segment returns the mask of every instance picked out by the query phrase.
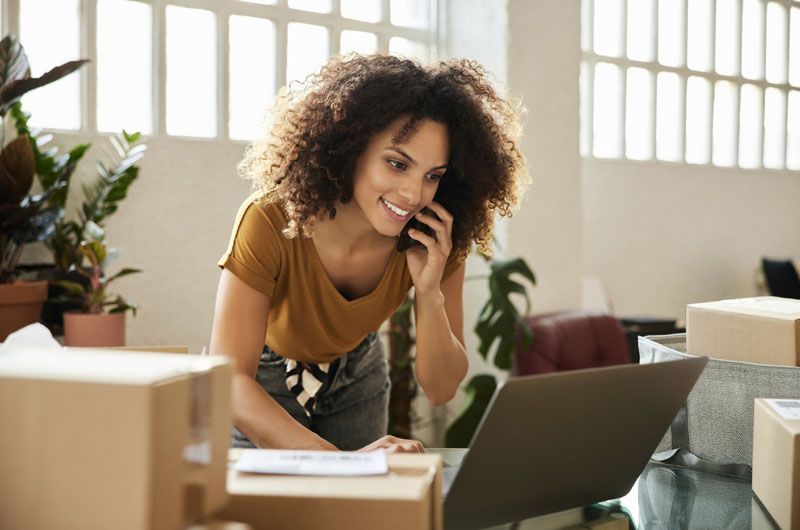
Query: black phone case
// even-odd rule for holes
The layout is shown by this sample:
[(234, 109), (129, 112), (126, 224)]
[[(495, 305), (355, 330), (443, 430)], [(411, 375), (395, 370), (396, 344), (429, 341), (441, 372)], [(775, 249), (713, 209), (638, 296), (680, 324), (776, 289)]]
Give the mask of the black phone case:
[[(435, 233), (431, 227), (415, 218), (412, 218), (403, 228), (398, 239), (397, 248), (398, 252), (403, 252), (417, 245), (422, 245), (422, 243), (417, 240), (412, 238), (408, 235), (408, 231), (411, 229), (419, 230), (428, 235), (435, 238)], [(427, 208), (423, 208), (422, 213), (433, 216), (434, 218), (439, 219), (439, 217), (431, 210)]]

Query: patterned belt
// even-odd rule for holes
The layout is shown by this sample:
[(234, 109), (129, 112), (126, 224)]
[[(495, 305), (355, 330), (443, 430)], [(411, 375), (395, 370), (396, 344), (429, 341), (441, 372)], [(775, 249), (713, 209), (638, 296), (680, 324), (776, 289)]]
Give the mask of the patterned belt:
[(286, 359), (286, 383), (289, 390), (294, 394), (296, 399), (303, 409), (309, 418), (313, 412), (316, 401), (316, 394), (326, 381), (331, 363), (312, 364), (314, 363), (301, 363), (290, 359)]

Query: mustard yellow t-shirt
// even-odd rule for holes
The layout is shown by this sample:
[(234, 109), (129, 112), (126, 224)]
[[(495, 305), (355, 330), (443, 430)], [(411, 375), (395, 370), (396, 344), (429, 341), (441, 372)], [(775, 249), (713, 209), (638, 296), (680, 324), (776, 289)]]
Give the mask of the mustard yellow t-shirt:
[[(219, 268), (226, 268), (250, 286), (271, 298), (265, 344), (282, 356), (302, 362), (322, 363), (331, 361), (355, 348), (369, 333), (374, 331), (399, 308), (413, 284), (407, 265), (404, 253), (395, 251), (380, 282), (371, 293), (349, 301), (337, 290), (324, 269), (312, 240), (300, 236), (289, 240), (280, 232), (288, 224), (280, 204), (263, 205), (257, 202), (258, 194), (253, 194), (245, 201), (238, 211), (227, 250), (218, 262)], [(451, 255), (445, 267), (444, 278), (457, 268), (463, 260)]]

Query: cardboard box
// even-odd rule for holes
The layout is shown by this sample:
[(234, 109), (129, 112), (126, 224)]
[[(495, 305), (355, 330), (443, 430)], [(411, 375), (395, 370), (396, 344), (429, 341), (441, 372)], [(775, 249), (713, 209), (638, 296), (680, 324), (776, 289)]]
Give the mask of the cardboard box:
[(800, 300), (771, 297), (755, 297), (694, 304), (687, 305), (687, 353), (694, 355), (706, 355), (714, 358), (763, 364), (800, 366)]
[(54, 351), (7, 347), (0, 357), (0, 528), (51, 529), (176, 529), (218, 508), (226, 502), (225, 480), (231, 421), (230, 400), (231, 363), (219, 357), (63, 349)]
[(283, 530), (304, 529), (348, 530), (353, 528), (438, 530), (442, 528), (441, 459), (438, 455), (414, 454), (388, 454), (389, 474), (380, 476), (339, 477), (260, 475), (237, 472), (232, 466), (236, 461), (240, 450), (231, 449), (228, 482), (229, 504), (215, 515), (223, 519), (246, 522), (256, 530), (279, 528)]
[(772, 517), (783, 530), (800, 530), (800, 400), (788, 400), (756, 399), (754, 411), (753, 473), (752, 483), (753, 491)]

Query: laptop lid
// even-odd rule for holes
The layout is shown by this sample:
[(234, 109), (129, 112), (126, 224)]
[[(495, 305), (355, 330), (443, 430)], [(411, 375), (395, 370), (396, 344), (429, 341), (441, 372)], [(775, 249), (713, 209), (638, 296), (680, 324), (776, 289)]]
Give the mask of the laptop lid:
[(628, 492), (643, 469), (707, 363), (707, 357), (642, 365), (629, 365), (511, 378), (497, 390), (475, 434), (444, 501), (445, 527), (450, 528), (479, 528), (528, 518), (623, 496)]

